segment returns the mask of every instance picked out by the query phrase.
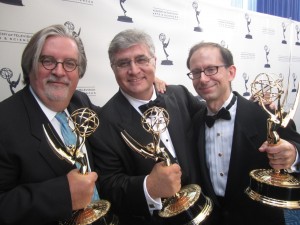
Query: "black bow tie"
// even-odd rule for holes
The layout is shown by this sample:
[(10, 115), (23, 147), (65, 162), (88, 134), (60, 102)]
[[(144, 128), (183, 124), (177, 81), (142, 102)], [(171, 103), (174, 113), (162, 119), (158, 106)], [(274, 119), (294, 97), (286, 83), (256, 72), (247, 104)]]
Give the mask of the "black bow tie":
[(154, 106), (165, 108), (166, 108), (164, 99), (161, 95), (157, 95), (159, 96), (154, 100), (151, 100), (147, 103), (140, 106), (139, 107), (139, 108), (141, 111), (143, 113), (150, 108)]
[(221, 118), (222, 119), (226, 120), (230, 120), (231, 118), (230, 112), (228, 110), (233, 106), (235, 102), (237, 97), (234, 95), (231, 101), (227, 107), (226, 108), (222, 107), (217, 114), (212, 116), (206, 115), (205, 116), (205, 121), (208, 127), (211, 128), (214, 124), (216, 120)]

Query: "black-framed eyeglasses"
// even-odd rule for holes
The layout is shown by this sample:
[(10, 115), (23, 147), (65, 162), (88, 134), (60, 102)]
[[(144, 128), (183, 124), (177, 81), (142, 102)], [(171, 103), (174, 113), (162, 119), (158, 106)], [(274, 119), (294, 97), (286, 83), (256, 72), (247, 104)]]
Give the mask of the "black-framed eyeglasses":
[(136, 63), (134, 64), (141, 67), (146, 66), (148, 66), (151, 59), (155, 57), (140, 56), (138, 57), (137, 57), (133, 60), (127, 59), (123, 59), (118, 61), (114, 63), (111, 64), (114, 65), (118, 68), (123, 69), (129, 69), (131, 65), (132, 62)]
[(219, 65), (217, 66), (210, 66), (206, 68), (203, 70), (195, 70), (188, 73), (187, 74), (188, 77), (193, 80), (198, 79), (201, 77), (201, 74), (203, 71), (206, 76), (211, 76), (217, 74), (218, 72), (219, 67), (225, 67), (228, 65)]
[(56, 68), (59, 63), (61, 63), (65, 71), (70, 72), (74, 71), (77, 67), (78, 66), (76, 60), (72, 59), (67, 59), (62, 62), (58, 62), (54, 57), (50, 56), (41, 56), (39, 60), (45, 69), (50, 70), (52, 70)]

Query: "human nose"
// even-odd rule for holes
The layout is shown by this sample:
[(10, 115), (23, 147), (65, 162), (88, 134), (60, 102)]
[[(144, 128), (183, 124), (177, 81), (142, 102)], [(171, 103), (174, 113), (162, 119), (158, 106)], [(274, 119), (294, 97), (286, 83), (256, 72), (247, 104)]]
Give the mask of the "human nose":
[(63, 66), (63, 62), (57, 62), (55, 67), (56, 68), (52, 69), (52, 73), (59, 76), (64, 75), (66, 71), (65, 70)]
[(200, 71), (200, 75), (199, 80), (201, 81), (205, 81), (210, 80), (210, 77), (205, 74), (204, 70), (202, 71)]

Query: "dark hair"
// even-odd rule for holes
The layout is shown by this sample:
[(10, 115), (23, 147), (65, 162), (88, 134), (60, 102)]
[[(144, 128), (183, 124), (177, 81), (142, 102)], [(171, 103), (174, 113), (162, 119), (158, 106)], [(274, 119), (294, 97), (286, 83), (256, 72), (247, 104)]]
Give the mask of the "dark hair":
[(227, 48), (223, 47), (220, 45), (216, 43), (210, 42), (201, 42), (195, 45), (190, 49), (189, 54), (187, 60), (187, 66), (189, 70), (190, 68), (190, 64), (189, 66), (191, 56), (195, 53), (194, 52), (201, 48), (209, 47), (214, 48), (220, 49), (219, 50), (221, 55), (221, 59), (226, 66), (227, 67), (234, 65), (233, 57), (231, 52)]
[(67, 29), (64, 25), (52, 25), (41, 30), (34, 34), (25, 48), (23, 52), (22, 57), (21, 64), (23, 72), (23, 81), (25, 85), (30, 83), (29, 79), (29, 75), (31, 72), (36, 73), (38, 67), (39, 59), (43, 47), (47, 38), (53, 36), (57, 36), (70, 38), (70, 39), (74, 40), (77, 45), (78, 49), (78, 61), (79, 77), (82, 78), (86, 70), (87, 64), (87, 60), (83, 44), (81, 40), (78, 35), (73, 33)]
[(108, 53), (111, 65), (114, 61), (114, 54), (123, 49), (125, 49), (137, 44), (145, 44), (149, 49), (151, 57), (154, 57), (155, 53), (155, 48), (151, 36), (144, 32), (140, 30), (134, 29), (129, 29), (121, 32), (116, 35), (111, 42), (109, 46)]

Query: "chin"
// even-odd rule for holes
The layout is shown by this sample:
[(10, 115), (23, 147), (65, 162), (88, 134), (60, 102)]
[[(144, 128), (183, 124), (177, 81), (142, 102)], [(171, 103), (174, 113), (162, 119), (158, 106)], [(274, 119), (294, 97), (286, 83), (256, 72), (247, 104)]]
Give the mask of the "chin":
[(53, 101), (66, 101), (68, 99), (69, 93), (67, 90), (61, 90), (55, 89), (57, 90), (53, 90), (46, 92), (46, 96)]

